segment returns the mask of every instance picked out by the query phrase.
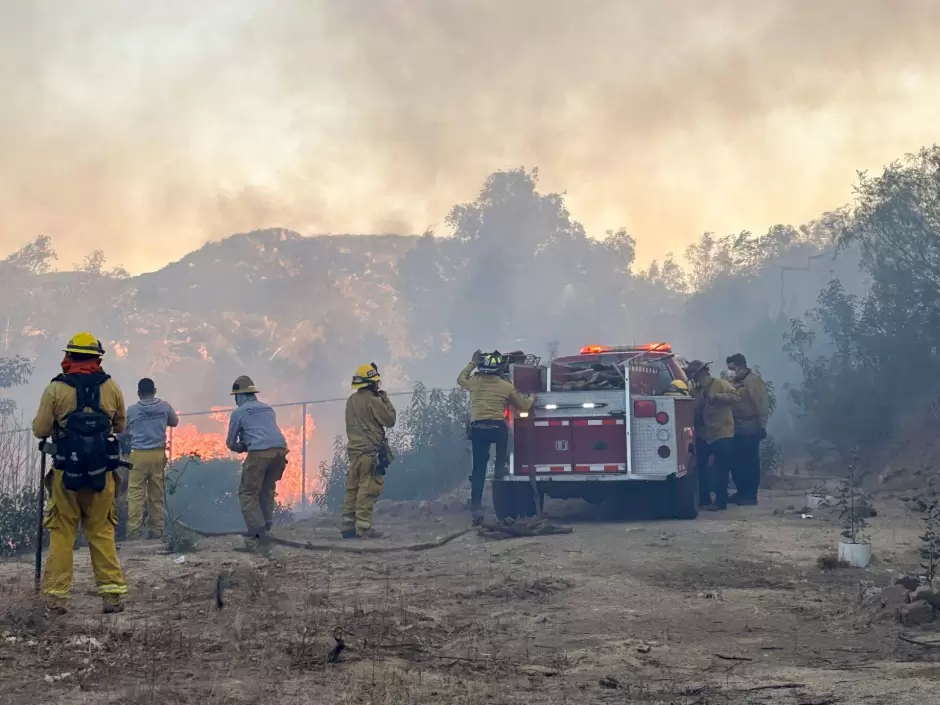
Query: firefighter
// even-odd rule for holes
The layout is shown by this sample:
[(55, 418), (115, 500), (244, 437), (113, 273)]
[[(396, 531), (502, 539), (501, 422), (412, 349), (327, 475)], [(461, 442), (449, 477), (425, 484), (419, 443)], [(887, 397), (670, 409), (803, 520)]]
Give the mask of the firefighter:
[(738, 402), (733, 405), (735, 460), (732, 470), (732, 476), (738, 492), (728, 500), (741, 505), (756, 505), (758, 501), (758, 494), (761, 476), (760, 459), (760, 443), (766, 436), (766, 427), (770, 411), (769, 398), (764, 380), (749, 368), (744, 354), (737, 353), (726, 358), (726, 363), (739, 398)]
[(684, 381), (677, 379), (672, 380), (664, 393), (664, 396), (683, 397), (690, 397), (691, 395), (688, 385)]
[(267, 536), (272, 527), (275, 504), (276, 484), (282, 477), (287, 464), (288, 450), (286, 440), (277, 423), (276, 414), (273, 408), (257, 399), (258, 390), (250, 377), (242, 375), (237, 378), (232, 386), (231, 395), (235, 397), (236, 408), (231, 414), (226, 441), (227, 448), (235, 453), (248, 453), (243, 461), (239, 493), (239, 502), (249, 535), (246, 539), (246, 550), (253, 552), (270, 553), (270, 545)]
[(53, 456), (53, 467), (43, 480), (49, 497), (43, 521), (50, 535), (49, 551), (44, 570), (42, 590), (50, 608), (57, 612), (66, 612), (73, 575), (73, 550), (79, 523), (88, 543), (97, 591), (102, 600), (104, 614), (124, 611), (123, 597), (127, 590), (115, 543), (117, 517), (116, 498), (120, 482), (115, 472), (120, 458), (119, 442), (115, 435), (124, 431), (126, 420), (125, 402), (120, 387), (102, 370), (101, 361), (104, 351), (98, 339), (89, 332), (77, 333), (68, 343), (61, 364), (62, 372), (44, 390), (31, 428), (38, 439), (51, 438), (54, 447), (45, 447)]
[(471, 507), (473, 525), (481, 525), (483, 521), (482, 498), (491, 445), (495, 445), (495, 477), (502, 477), (507, 472), (508, 454), (508, 426), (505, 419), (506, 410), (510, 405), (520, 411), (528, 412), (534, 403), (533, 399), (519, 394), (513, 385), (504, 375), (508, 367), (507, 359), (497, 351), (485, 354), (478, 350), (474, 354), (472, 360), (458, 375), (457, 384), (470, 392), (471, 420), (468, 433), (472, 448)]
[(129, 475), (127, 495), (128, 514), (127, 523), (127, 538), (132, 539), (139, 538), (145, 505), (148, 517), (148, 534), (151, 539), (160, 538), (163, 532), (165, 508), (164, 475), (166, 464), (166, 428), (178, 426), (178, 417), (170, 404), (156, 397), (156, 388), (152, 379), (144, 378), (139, 380), (137, 389), (139, 401), (128, 408), (126, 434), (129, 438), (131, 447), (130, 460), (132, 466)]
[[(731, 407), (739, 400), (734, 388), (728, 381), (711, 376), (709, 363), (694, 359), (685, 369), (686, 376), (694, 382), (696, 449), (696, 462), (699, 473), (701, 508), (710, 511), (718, 511), (727, 509), (729, 474), (734, 461), (734, 423)], [(714, 467), (711, 473), (707, 471), (709, 458), (714, 458)], [(715, 496), (713, 502), (711, 495), (713, 491)]]
[(347, 400), (345, 415), (347, 438), (348, 467), (342, 519), (342, 534), (343, 539), (366, 538), (379, 538), (383, 535), (372, 527), (374, 507), (384, 487), (384, 477), (392, 456), (385, 431), (396, 424), (397, 412), (384, 390), (380, 389), (381, 377), (375, 363), (360, 365), (353, 375), (351, 386), (354, 391)]

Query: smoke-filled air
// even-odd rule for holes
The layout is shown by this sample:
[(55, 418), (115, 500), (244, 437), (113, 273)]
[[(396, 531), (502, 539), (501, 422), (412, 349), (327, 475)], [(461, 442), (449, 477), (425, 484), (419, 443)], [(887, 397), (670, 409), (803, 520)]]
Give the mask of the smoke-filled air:
[(12, 250), (28, 233), (52, 233), (69, 264), (98, 247), (132, 272), (153, 271), (204, 243), (233, 233), (274, 225), (305, 233), (419, 233), (442, 222), (451, 205), (471, 197), (483, 179), (498, 167), (539, 166), (546, 189), (567, 192), (570, 204), (592, 236), (623, 225), (638, 237), (638, 255), (643, 262), (683, 249), (703, 231), (762, 230), (778, 222), (805, 222), (847, 199), (856, 168), (876, 168), (933, 140), (939, 105), (932, 91), (940, 66), (932, 47), (940, 9), (927, 2), (832, 1), (813, 5), (783, 1), (666, 2), (534, 0), (465, 2), (362, 0), (343, 2), (175, 1), (151, 5), (91, 0), (80, 3), (6, 3), (0, 11), (0, 81), (2, 85), (0, 242)]
[(48, 1), (0, 3), (0, 643), (0, 702), (58, 702), (56, 696), (131, 703), (641, 703), (927, 703), (935, 696), (940, 596), (940, 273), (940, 3), (923, 0), (712, 0), (360, 0)]

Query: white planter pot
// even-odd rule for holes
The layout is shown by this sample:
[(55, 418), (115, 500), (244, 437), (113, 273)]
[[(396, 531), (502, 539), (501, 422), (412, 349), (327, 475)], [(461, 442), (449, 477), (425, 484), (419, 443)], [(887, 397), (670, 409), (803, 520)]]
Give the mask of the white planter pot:
[(857, 544), (840, 542), (838, 548), (838, 560), (845, 563), (851, 567), (860, 568), (865, 568), (869, 566), (872, 558), (872, 549), (870, 544), (860, 543)]

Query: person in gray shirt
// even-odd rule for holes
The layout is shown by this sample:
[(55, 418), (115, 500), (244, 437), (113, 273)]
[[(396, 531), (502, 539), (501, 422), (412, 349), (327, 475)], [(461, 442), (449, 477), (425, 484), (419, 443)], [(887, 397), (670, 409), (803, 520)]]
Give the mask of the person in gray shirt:
[(130, 441), (130, 461), (132, 465), (129, 475), (127, 495), (128, 510), (127, 527), (127, 537), (138, 539), (146, 507), (149, 538), (159, 538), (163, 532), (165, 517), (164, 479), (166, 463), (166, 440), (167, 428), (178, 426), (178, 417), (171, 405), (156, 397), (156, 389), (152, 379), (144, 378), (138, 382), (138, 401), (127, 409), (127, 424), (124, 437)]
[(287, 464), (287, 443), (277, 423), (274, 408), (256, 399), (258, 390), (248, 376), (240, 376), (234, 381), (231, 394), (235, 397), (237, 407), (231, 414), (226, 442), (227, 447), (234, 453), (248, 453), (243, 463), (239, 494), (240, 505), (250, 536), (246, 541), (247, 550), (267, 552), (271, 549), (266, 535), (273, 525), (273, 513), (275, 505), (276, 484), (282, 477)]

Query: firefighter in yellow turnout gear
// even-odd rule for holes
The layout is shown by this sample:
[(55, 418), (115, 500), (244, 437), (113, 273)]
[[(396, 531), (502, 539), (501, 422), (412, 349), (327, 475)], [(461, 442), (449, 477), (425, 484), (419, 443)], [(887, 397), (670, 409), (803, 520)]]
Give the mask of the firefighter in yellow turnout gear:
[(352, 387), (355, 391), (347, 400), (345, 415), (347, 438), (348, 468), (342, 520), (342, 538), (378, 538), (382, 535), (373, 528), (372, 523), (374, 507), (383, 489), (385, 470), (393, 458), (386, 436), (386, 429), (395, 427), (397, 412), (385, 392), (380, 389), (381, 378), (375, 363), (358, 367), (352, 379)]
[(102, 597), (104, 614), (123, 611), (122, 596), (128, 592), (115, 546), (115, 527), (118, 519), (115, 499), (120, 482), (115, 472), (115, 458), (119, 458), (118, 441), (112, 435), (124, 431), (126, 421), (125, 402), (120, 388), (101, 368), (102, 347), (96, 337), (89, 333), (79, 333), (68, 342), (61, 366), (63, 372), (45, 388), (31, 429), (38, 439), (50, 438), (56, 446), (52, 469), (44, 480), (49, 497), (44, 517), (44, 526), (49, 530), (50, 544), (43, 575), (42, 590), (54, 609), (64, 610), (70, 592), (73, 576), (73, 549), (79, 522), (87, 539), (98, 593)]
[(497, 351), (485, 355), (478, 349), (470, 362), (459, 374), (456, 384), (470, 392), (470, 404), (471, 420), (469, 435), (472, 447), (471, 508), (474, 525), (481, 525), (483, 521), (482, 502), (486, 470), (490, 454), (490, 446), (495, 444), (495, 476), (500, 477), (507, 473), (509, 432), (505, 417), (508, 406), (527, 413), (532, 407), (535, 399), (519, 394), (512, 383), (503, 377), (508, 368), (508, 360)]
[(138, 382), (138, 393), (139, 401), (128, 408), (126, 433), (130, 438), (132, 468), (129, 473), (128, 494), (127, 536), (132, 539), (139, 538), (145, 507), (148, 515), (148, 538), (161, 538), (164, 526), (165, 504), (164, 485), (166, 461), (166, 428), (178, 426), (178, 417), (171, 405), (156, 397), (156, 388), (152, 379), (144, 378)]

